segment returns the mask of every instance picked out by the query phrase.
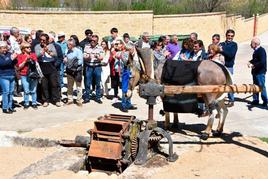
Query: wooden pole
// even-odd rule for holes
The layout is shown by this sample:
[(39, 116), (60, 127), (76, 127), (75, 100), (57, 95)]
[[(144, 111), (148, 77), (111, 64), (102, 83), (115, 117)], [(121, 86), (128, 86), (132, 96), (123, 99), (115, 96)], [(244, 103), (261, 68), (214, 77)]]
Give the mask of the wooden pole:
[(237, 93), (256, 93), (261, 92), (261, 88), (259, 86), (251, 84), (247, 84), (237, 85), (233, 84), (235, 85), (209, 85), (183, 86), (177, 86), (165, 85), (164, 88), (164, 94), (167, 95), (171, 95), (185, 93), (226, 93), (230, 92)]
[(257, 14), (254, 14), (254, 18), (253, 31), (253, 36), (254, 38), (257, 34)]

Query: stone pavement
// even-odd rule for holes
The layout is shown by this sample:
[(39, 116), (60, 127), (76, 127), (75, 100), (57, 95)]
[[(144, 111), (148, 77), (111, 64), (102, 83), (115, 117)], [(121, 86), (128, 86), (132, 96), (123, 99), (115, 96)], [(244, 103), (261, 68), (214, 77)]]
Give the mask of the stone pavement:
[[(112, 113), (121, 113), (117, 107), (121, 103), (117, 103), (113, 107), (110, 100), (104, 99), (103, 104), (99, 104), (92, 101), (82, 107), (78, 107), (74, 105), (69, 106), (65, 106), (58, 108), (52, 105), (46, 108), (41, 107), (36, 111), (32, 109), (25, 111), (21, 108), (17, 108), (17, 112), (11, 115), (0, 113), (0, 131), (12, 131), (25, 132), (34, 130), (40, 128), (46, 128), (54, 126), (58, 126), (73, 121), (84, 121), (88, 120), (93, 121), (100, 115)], [(249, 108), (247, 102), (251, 100), (251, 98), (247, 98), (252, 94), (236, 94), (237, 100), (234, 107), (229, 108), (229, 113), (227, 117), (224, 130), (230, 132), (234, 131), (242, 133), (243, 135), (258, 136), (268, 136), (268, 110), (259, 107)], [(252, 78), (250, 73), (250, 69), (247, 68), (247, 62), (251, 59), (252, 51), (249, 46), (249, 42), (239, 44), (239, 48), (236, 60), (234, 80), (234, 83), (239, 84), (248, 83), (252, 83)], [(140, 119), (147, 119), (147, 108), (146, 101), (135, 94), (133, 98), (133, 102), (138, 108), (137, 110), (131, 111), (128, 114), (136, 115)], [(207, 118), (197, 118), (197, 116), (190, 114), (180, 114), (179, 116), (180, 122), (184, 122), (187, 124), (207, 124)], [(160, 103), (155, 106), (155, 119), (159, 121), (164, 121), (163, 117), (159, 115), (159, 110), (163, 107)], [(268, 33), (264, 33), (260, 38), (267, 42), (264, 46), (268, 52), (268, 46), (267, 41), (268, 37)], [(18, 102), (22, 101), (22, 97), (18, 99)], [(216, 120), (214, 124), (218, 124)]]

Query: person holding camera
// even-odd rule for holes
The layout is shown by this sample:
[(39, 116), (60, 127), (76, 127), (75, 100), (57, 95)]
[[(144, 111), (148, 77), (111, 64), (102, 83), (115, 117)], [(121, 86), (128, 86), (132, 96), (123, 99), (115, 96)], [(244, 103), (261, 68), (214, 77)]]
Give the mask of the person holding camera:
[(78, 48), (77, 48), (74, 40), (73, 39), (69, 39), (67, 43), (68, 50), (66, 56), (63, 61), (66, 66), (67, 80), (67, 87), (68, 85), (67, 94), (68, 100), (66, 104), (69, 105), (73, 103), (73, 88), (74, 82), (76, 83), (77, 91), (77, 98), (76, 103), (78, 106), (82, 106), (82, 89), (81, 85), (82, 79), (82, 69), (83, 59), (83, 55), (82, 51)]
[(96, 91), (96, 97), (95, 101), (100, 104), (102, 103), (101, 98), (101, 74), (102, 70), (101, 61), (103, 60), (104, 54), (103, 48), (100, 46), (98, 44), (99, 37), (96, 35), (92, 35), (92, 42), (91, 40), (90, 44), (86, 45), (84, 49), (84, 55), (83, 55), (85, 67), (86, 69), (86, 83), (85, 92), (86, 90), (85, 96), (84, 103), (86, 103), (90, 102), (90, 97), (93, 77), (95, 79)]
[[(31, 44), (25, 42), (21, 44), (21, 48), (22, 54), (18, 55), (18, 59), (17, 68), (18, 69), (20, 74), (24, 92), (24, 109), (28, 109), (30, 105), (29, 100), (30, 95), (32, 99), (32, 107), (37, 110), (37, 93), (36, 91), (39, 77), (41, 77), (37, 74), (33, 74), (36, 73), (36, 68), (37, 58), (35, 54), (36, 53), (31, 53)], [(33, 72), (32, 73), (32, 74), (29, 73)], [(30, 70), (33, 69), (32, 71)]]
[(61, 107), (60, 99), (60, 93), (58, 89), (59, 85), (58, 74), (55, 64), (56, 59), (57, 57), (57, 53), (55, 48), (53, 44), (49, 43), (49, 36), (44, 33), (40, 35), (40, 44), (36, 45), (35, 48), (35, 52), (37, 56), (42, 72), (44, 76), (42, 79), (41, 83), (42, 89), (42, 95), (43, 107), (47, 107), (49, 104), (50, 99), (57, 107)]
[(17, 58), (17, 54), (16, 53), (10, 54), (12, 53), (8, 52), (8, 46), (6, 42), (2, 41), (0, 41), (0, 85), (2, 89), (2, 107), (3, 113), (12, 114), (10, 113), (16, 112), (13, 107), (13, 97), (15, 81), (15, 64), (17, 63), (16, 56)]

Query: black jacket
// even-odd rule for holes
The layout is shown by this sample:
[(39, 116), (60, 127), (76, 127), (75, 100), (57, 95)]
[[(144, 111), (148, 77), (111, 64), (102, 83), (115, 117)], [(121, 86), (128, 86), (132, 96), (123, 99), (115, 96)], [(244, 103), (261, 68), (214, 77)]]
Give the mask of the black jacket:
[(55, 66), (58, 71), (60, 70), (61, 63), (63, 62), (63, 57), (64, 59), (63, 54), (61, 48), (61, 46), (55, 42), (51, 43), (54, 45), (57, 53), (57, 56), (55, 62)]
[(233, 42), (228, 42), (227, 41), (220, 43), (220, 46), (222, 46), (223, 50), (221, 53), (222, 53), (222, 54), (225, 58), (225, 66), (228, 67), (233, 67), (235, 62), (234, 63), (238, 47), (237, 48), (237, 43), (232, 41)]
[(90, 39), (86, 38), (82, 40), (79, 45), (82, 49), (83, 51), (84, 49), (86, 44), (88, 44), (92, 41)]
[(261, 74), (265, 74), (267, 70), (267, 58), (265, 49), (262, 47), (260, 47), (256, 50), (255, 50), (252, 56), (252, 60), (249, 62), (251, 63), (255, 66), (254, 67), (251, 72), (254, 75)]

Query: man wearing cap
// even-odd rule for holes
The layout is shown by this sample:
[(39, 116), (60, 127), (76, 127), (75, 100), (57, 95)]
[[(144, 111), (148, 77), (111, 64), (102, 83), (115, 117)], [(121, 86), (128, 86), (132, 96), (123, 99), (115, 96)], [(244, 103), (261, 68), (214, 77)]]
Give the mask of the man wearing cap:
[[(64, 32), (60, 32), (58, 35), (58, 42), (56, 42), (60, 45), (63, 56), (64, 57), (66, 56), (67, 50), (67, 43), (65, 39), (65, 34)], [(64, 80), (63, 82), (64, 74), (65, 64), (62, 62), (60, 65), (60, 71), (59, 69), (60, 75), (59, 73), (60, 77), (60, 81), (61, 89), (64, 85)]]

